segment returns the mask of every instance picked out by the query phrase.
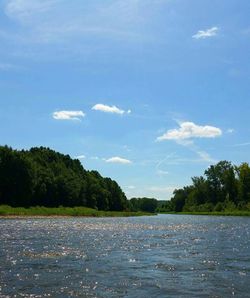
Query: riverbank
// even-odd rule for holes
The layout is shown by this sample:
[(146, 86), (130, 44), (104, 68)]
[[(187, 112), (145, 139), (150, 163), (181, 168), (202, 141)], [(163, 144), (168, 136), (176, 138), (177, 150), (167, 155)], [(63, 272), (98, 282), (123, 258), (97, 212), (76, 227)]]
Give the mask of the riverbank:
[(168, 214), (185, 215), (203, 215), (220, 216), (250, 216), (250, 211), (229, 211), (217, 212), (213, 211), (211, 212), (160, 212), (160, 214)]
[(12, 207), (5, 205), (0, 205), (0, 217), (23, 217), (30, 216), (43, 217), (56, 216), (60, 217), (71, 216), (75, 216), (98, 217), (129, 217), (134, 216), (155, 215), (151, 213), (140, 212), (120, 211), (103, 211), (89, 208), (85, 207), (56, 207), (58, 208), (41, 207), (39, 206), (26, 208), (22, 207)]

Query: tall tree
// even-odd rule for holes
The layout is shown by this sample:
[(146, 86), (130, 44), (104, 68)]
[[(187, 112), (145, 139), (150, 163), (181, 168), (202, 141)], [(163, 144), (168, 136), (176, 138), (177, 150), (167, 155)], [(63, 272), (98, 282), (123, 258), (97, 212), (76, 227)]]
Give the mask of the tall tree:
[(243, 163), (238, 167), (236, 167), (236, 169), (238, 176), (238, 200), (246, 203), (249, 202), (250, 202), (250, 168), (248, 164), (247, 163)]
[(9, 204), (13, 206), (29, 206), (30, 204), (34, 189), (34, 172), (30, 160), (21, 152), (14, 151), (10, 148), (5, 146), (6, 147), (0, 147), (0, 204)]

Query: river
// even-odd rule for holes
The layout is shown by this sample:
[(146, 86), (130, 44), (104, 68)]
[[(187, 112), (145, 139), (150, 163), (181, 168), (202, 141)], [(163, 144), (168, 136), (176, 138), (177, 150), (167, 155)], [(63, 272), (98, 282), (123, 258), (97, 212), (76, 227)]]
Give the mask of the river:
[(112, 218), (46, 218), (0, 219), (0, 297), (157, 297), (250, 297), (250, 217), (228, 217), (177, 215), (159, 215), (148, 217)]

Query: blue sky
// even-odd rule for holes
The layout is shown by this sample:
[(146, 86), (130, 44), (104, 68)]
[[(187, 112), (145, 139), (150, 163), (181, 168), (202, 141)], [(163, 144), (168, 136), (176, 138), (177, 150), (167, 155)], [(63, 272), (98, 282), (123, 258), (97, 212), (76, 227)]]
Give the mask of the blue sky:
[(0, 131), (1, 145), (8, 145), (18, 149), (27, 149), (33, 146), (46, 146), (79, 159), (86, 169), (97, 169), (103, 175), (116, 179), (128, 196), (146, 196), (169, 200), (173, 190), (191, 182), (191, 177), (201, 175), (209, 165), (225, 159), (237, 164), (244, 161), (249, 162), (250, 132), (250, 0), (212, 0), (78, 0), (0, 0)]

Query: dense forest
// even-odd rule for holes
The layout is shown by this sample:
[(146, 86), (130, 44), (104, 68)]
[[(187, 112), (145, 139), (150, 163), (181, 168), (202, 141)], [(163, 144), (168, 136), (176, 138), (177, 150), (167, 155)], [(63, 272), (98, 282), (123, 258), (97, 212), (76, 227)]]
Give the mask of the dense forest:
[(204, 176), (192, 178), (192, 184), (183, 188), (175, 190), (172, 199), (168, 201), (162, 206), (161, 211), (190, 212), (232, 211), (237, 210), (250, 210), (250, 168), (248, 163), (243, 163), (239, 166), (234, 165), (228, 161), (223, 161), (211, 166), (204, 172)]
[(104, 178), (96, 171), (89, 171), (85, 170), (78, 159), (71, 159), (69, 155), (64, 155), (47, 148), (41, 147), (18, 151), (6, 146), (0, 146), (0, 205), (9, 205), (15, 207), (44, 206), (48, 207), (69, 206), (84, 206), (102, 210), (120, 211), (129, 209), (129, 202), (118, 184), (113, 180), (109, 178)]
[(159, 211), (190, 212), (206, 212), (217, 211), (250, 210), (250, 167), (248, 163), (243, 163), (237, 167), (228, 161), (223, 161), (211, 166), (204, 172), (204, 176), (196, 177), (192, 177), (192, 184), (175, 190), (170, 201), (166, 201), (159, 209), (159, 203), (156, 199), (150, 198), (134, 198), (128, 200), (117, 182), (109, 178), (104, 178), (96, 171), (86, 171), (78, 159), (72, 159), (69, 155), (65, 155), (44, 147), (36, 147), (29, 150), (15, 150), (6, 146), (0, 146), (0, 205), (9, 205), (13, 207), (24, 207), (37, 206), (54, 207), (63, 206), (67, 207), (84, 206), (100, 210), (121, 211), (125, 210), (151, 212)]

